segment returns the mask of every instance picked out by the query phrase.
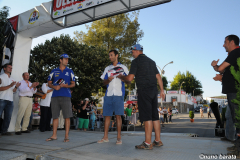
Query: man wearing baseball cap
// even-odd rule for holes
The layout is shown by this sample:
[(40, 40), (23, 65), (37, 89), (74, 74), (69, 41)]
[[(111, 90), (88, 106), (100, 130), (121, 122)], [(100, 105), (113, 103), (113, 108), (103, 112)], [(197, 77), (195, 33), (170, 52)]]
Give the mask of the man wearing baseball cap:
[(48, 83), (49, 87), (54, 89), (51, 100), (51, 104), (53, 123), (53, 135), (45, 141), (50, 141), (55, 140), (57, 139), (57, 135), (58, 119), (60, 112), (62, 109), (62, 113), (65, 120), (65, 137), (64, 142), (69, 142), (69, 137), (68, 137), (70, 126), (70, 117), (74, 116), (73, 115), (72, 113), (71, 100), (71, 93), (70, 88), (76, 87), (75, 86), (75, 77), (73, 71), (67, 67), (69, 58), (71, 58), (65, 53), (60, 56), (60, 66), (57, 68), (52, 70), (48, 78)]
[[(145, 121), (145, 140), (142, 144), (134, 146), (137, 149), (153, 149), (153, 146), (159, 147), (163, 145), (160, 138), (160, 124), (158, 112), (157, 107), (158, 109), (158, 99), (157, 94), (158, 96), (157, 81), (161, 89), (160, 96), (164, 99), (165, 97), (162, 80), (158, 70), (154, 61), (146, 56), (143, 52), (143, 47), (139, 44), (135, 44), (137, 45), (132, 46), (131, 51), (132, 55), (135, 59), (132, 61), (130, 71), (128, 76), (119, 75), (118, 78), (127, 81), (132, 81), (135, 76), (136, 85), (137, 83), (138, 103), (139, 115), (140, 121)], [(155, 139), (151, 144), (151, 138), (153, 126), (155, 131)]]

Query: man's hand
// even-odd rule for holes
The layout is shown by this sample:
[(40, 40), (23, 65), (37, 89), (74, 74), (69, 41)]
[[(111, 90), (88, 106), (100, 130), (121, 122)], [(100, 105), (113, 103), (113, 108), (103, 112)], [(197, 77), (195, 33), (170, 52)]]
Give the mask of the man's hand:
[(219, 58), (217, 61), (213, 60), (211, 64), (212, 67), (213, 65), (213, 67), (217, 65), (219, 60)]
[(16, 81), (13, 81), (10, 85), (10, 87), (14, 86), (16, 83)]
[(58, 86), (54, 86), (55, 91), (56, 90), (60, 90), (61, 89), (60, 85), (56, 85)]
[(110, 77), (108, 79), (110, 83), (114, 78), (115, 77)]
[(35, 88), (36, 87), (39, 85), (39, 82), (33, 82), (31, 87)]
[(222, 83), (222, 78), (223, 76), (219, 74), (215, 74), (217, 75), (213, 78), (215, 81), (221, 81)]
[(160, 96), (160, 98), (165, 99), (165, 95), (164, 91), (161, 91)]
[(15, 87), (17, 87), (18, 88), (21, 84), (22, 83), (18, 82)]
[(68, 86), (68, 84), (62, 84), (64, 83), (60, 84), (60, 87), (63, 88), (67, 88)]

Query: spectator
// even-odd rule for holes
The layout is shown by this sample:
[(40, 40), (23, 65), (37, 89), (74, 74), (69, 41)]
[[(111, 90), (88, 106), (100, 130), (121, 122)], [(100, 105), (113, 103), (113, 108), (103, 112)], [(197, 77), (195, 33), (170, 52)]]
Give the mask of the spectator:
[(9, 132), (7, 132), (8, 130), (11, 119), (13, 108), (13, 92), (16, 92), (17, 88), (21, 85), (21, 83), (17, 83), (11, 78), (12, 66), (11, 64), (5, 64), (3, 67), (4, 72), (1, 76), (0, 74), (0, 117), (2, 117), (2, 113), (4, 112), (4, 119), (3, 123), (0, 127), (2, 132), (1, 131), (1, 135), (13, 135)]
[(89, 103), (89, 99), (87, 97), (85, 100), (85, 103), (80, 106), (80, 108), (78, 108), (79, 118), (79, 127), (77, 128), (82, 129), (82, 127), (84, 131), (87, 131), (89, 124), (89, 113), (87, 109), (85, 109), (89, 107), (86, 107), (90, 105), (87, 104)]
[(132, 110), (131, 123), (135, 125), (136, 123), (136, 108), (133, 106)]
[(204, 117), (203, 112), (202, 106), (200, 109), (200, 115), (202, 119)]
[(211, 111), (210, 107), (207, 108), (208, 118), (211, 117), (212, 119), (211, 115)]
[(164, 115), (162, 109), (163, 108), (159, 106), (158, 110), (159, 114), (160, 122), (162, 125), (162, 127), (166, 127), (164, 126), (164, 122), (163, 115)]
[(42, 87), (42, 91), (46, 94), (45, 99), (41, 99), (40, 104), (40, 113), (41, 113), (39, 129), (42, 132), (47, 131), (51, 131), (52, 129), (50, 125), (51, 120), (52, 116), (50, 104), (51, 103), (51, 99), (53, 91), (54, 90), (50, 88), (47, 83), (43, 83)]
[(164, 122), (168, 123), (168, 118), (167, 120), (168, 115), (168, 111), (165, 106), (163, 110), (164, 118)]
[[(31, 83), (29, 80), (29, 73), (25, 72), (22, 74), (23, 80), (19, 82), (22, 84), (19, 87), (19, 108), (16, 120), (15, 129), (15, 134), (17, 135), (21, 135), (21, 133), (30, 133), (30, 131), (26, 128), (28, 127), (31, 114), (32, 110), (32, 100), (33, 94), (37, 92), (37, 90), (36, 88), (39, 84), (39, 82), (35, 82)], [(21, 128), (21, 124), (22, 118), (23, 118), (23, 123)], [(23, 117), (24, 116), (24, 119)]]
[(82, 104), (83, 106), (83, 100), (82, 100), (78, 102), (76, 108), (75, 108), (77, 112), (76, 123), (75, 129), (80, 130), (80, 128), (78, 128), (79, 124), (80, 112), (78, 112), (78, 109), (82, 108), (81, 107)]
[(131, 104), (129, 104), (125, 110), (126, 112), (126, 120), (130, 121), (128, 122), (131, 123), (132, 110), (131, 106), (133, 105)]
[(97, 128), (100, 128), (100, 125), (103, 121), (103, 116), (101, 112), (100, 111), (99, 109), (97, 112)]
[(172, 117), (173, 113), (172, 115), (172, 110), (170, 106), (168, 109), (169, 120), (169, 124), (171, 122), (172, 124)]
[(97, 112), (96, 111), (96, 106), (92, 106), (91, 117), (90, 116), (91, 124), (91, 131), (94, 131), (94, 129), (96, 117)]

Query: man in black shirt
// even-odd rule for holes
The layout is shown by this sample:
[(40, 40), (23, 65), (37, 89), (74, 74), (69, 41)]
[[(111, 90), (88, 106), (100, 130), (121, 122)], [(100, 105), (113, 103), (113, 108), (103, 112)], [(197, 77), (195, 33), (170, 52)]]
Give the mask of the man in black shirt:
[[(231, 73), (230, 68), (232, 65), (235, 69), (236, 70), (240, 70), (237, 68), (239, 68), (237, 64), (237, 60), (240, 56), (239, 39), (239, 37), (235, 35), (230, 35), (225, 38), (225, 39), (223, 47), (227, 50), (225, 51), (228, 52), (228, 55), (224, 62), (219, 66), (217, 64), (219, 60), (219, 59), (216, 61), (212, 61), (211, 65), (212, 65), (215, 71), (220, 72), (220, 74), (217, 74), (216, 77), (212, 78), (216, 81), (222, 81), (222, 93), (227, 94), (227, 96), (229, 107), (230, 109), (233, 122), (235, 123), (237, 122), (236, 118), (235, 109), (238, 109), (238, 105), (232, 102), (232, 100), (236, 98), (236, 92), (237, 94), (236, 85), (237, 81), (236, 81)], [(235, 128), (238, 134), (239, 137), (240, 130), (239, 128)]]
[[(145, 141), (140, 145), (135, 146), (135, 148), (140, 149), (152, 149), (154, 145), (159, 147), (163, 145), (160, 138), (160, 124), (158, 112), (157, 107), (158, 109), (158, 101), (157, 94), (158, 96), (157, 81), (161, 89), (160, 96), (164, 99), (165, 97), (162, 80), (160, 75), (157, 69), (155, 62), (146, 56), (143, 52), (143, 48), (140, 44), (136, 44), (131, 48), (132, 52), (132, 56), (135, 58), (132, 62), (130, 71), (128, 76), (119, 75), (118, 78), (127, 81), (131, 81), (135, 78), (137, 86), (138, 100), (139, 116), (140, 120), (145, 122)], [(155, 131), (155, 140), (151, 144), (151, 138), (153, 126)]]

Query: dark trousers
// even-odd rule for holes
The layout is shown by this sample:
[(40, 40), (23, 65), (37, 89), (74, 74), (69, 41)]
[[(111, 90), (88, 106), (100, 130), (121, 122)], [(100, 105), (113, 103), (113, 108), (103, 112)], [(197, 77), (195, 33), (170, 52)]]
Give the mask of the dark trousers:
[(164, 122), (168, 122), (167, 114), (164, 114)]
[(0, 117), (2, 117), (2, 113), (4, 112), (4, 116), (2, 124), (2, 126), (0, 126), (1, 127), (1, 131), (2, 133), (6, 133), (8, 130), (11, 119), (13, 108), (13, 101), (4, 100), (0, 99)]
[(51, 107), (40, 106), (40, 110), (41, 114), (40, 121), (39, 130), (43, 132), (44, 131), (50, 131), (51, 129), (50, 123), (51, 121), (52, 116)]
[(169, 122), (172, 122), (172, 115), (170, 115), (169, 118)]
[(212, 119), (211, 115), (211, 112), (208, 112), (208, 118), (211, 117)]
[[(236, 99), (236, 93), (227, 93), (228, 104), (230, 109), (233, 122), (233, 123), (237, 123), (235, 110), (238, 109), (238, 105), (232, 102), (233, 99)], [(240, 130), (239, 128), (236, 128), (237, 134), (238, 132), (239, 134)]]

